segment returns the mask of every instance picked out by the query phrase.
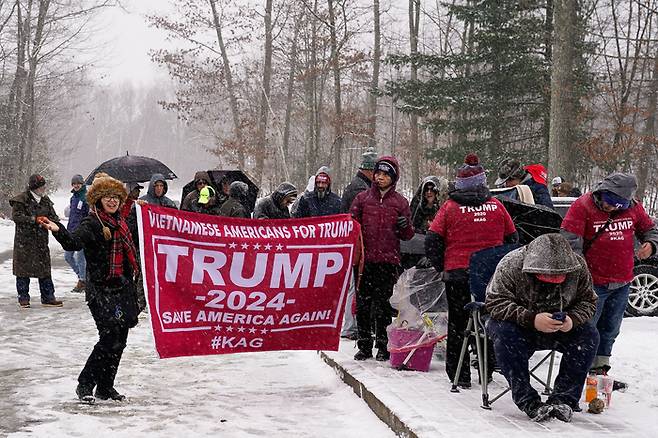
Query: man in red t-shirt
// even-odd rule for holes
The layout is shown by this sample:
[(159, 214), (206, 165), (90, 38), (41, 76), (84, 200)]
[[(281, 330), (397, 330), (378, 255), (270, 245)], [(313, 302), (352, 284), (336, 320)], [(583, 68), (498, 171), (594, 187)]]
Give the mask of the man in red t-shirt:
[[(518, 241), (518, 235), (510, 216), (502, 204), (497, 199), (492, 198), (486, 183), (485, 171), (476, 154), (468, 154), (463, 165), (457, 171), (455, 189), (449, 193), (449, 199), (441, 206), (428, 231), (425, 241), (425, 254), (436, 270), (443, 273), (448, 304), (448, 332), (446, 362), (446, 371), (452, 382), (454, 380), (469, 315), (464, 306), (471, 301), (468, 274), (470, 255), (478, 250)], [(470, 387), (470, 367), (463, 366), (457, 383), (463, 387)], [(465, 363), (471, 363), (467, 356)]]
[(629, 285), (633, 278), (634, 256), (634, 237), (637, 237), (641, 245), (636, 255), (640, 260), (649, 257), (656, 252), (658, 245), (658, 233), (653, 222), (640, 203), (632, 199), (638, 184), (633, 174), (613, 173), (605, 178), (593, 191), (582, 196), (573, 203), (562, 223), (562, 233), (569, 241), (574, 251), (584, 256), (593, 278), (594, 288), (598, 296), (597, 309), (592, 321), (596, 325), (600, 335), (600, 343), (592, 367), (596, 372), (605, 373), (610, 369), (609, 361), (614, 343), (620, 329), (629, 294)]

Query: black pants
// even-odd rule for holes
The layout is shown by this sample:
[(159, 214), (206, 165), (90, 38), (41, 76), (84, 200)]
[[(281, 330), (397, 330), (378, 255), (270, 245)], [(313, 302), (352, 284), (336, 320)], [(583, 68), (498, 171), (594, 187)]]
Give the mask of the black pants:
[(372, 332), (374, 328), (376, 345), (377, 349), (386, 349), (388, 341), (386, 327), (390, 324), (393, 313), (389, 300), (392, 295), (394, 286), (398, 278), (399, 266), (386, 263), (366, 263), (360, 281), (359, 289), (357, 295), (357, 317), (358, 339), (357, 344), (360, 350), (372, 350), (373, 346)]
[(95, 301), (90, 301), (89, 307), (94, 318), (99, 334), (99, 339), (78, 378), (79, 383), (92, 388), (96, 386), (101, 390), (108, 390), (114, 387), (114, 382), (115, 378), (123, 352), (125, 348), (129, 329), (128, 324), (118, 323), (109, 323), (106, 319), (102, 317), (103, 313)]
[[(446, 371), (451, 381), (453, 381), (458, 365), (465, 331), (470, 317), (470, 313), (464, 309), (464, 306), (471, 301), (470, 287), (467, 279), (445, 281), (448, 306), (448, 334), (446, 352)], [(466, 348), (465, 356), (458, 381), (466, 383), (471, 381), (470, 370), (470, 354)], [(488, 373), (487, 377), (491, 376), (495, 363), (495, 356), (493, 346), (491, 341), (489, 341), (487, 355)]]

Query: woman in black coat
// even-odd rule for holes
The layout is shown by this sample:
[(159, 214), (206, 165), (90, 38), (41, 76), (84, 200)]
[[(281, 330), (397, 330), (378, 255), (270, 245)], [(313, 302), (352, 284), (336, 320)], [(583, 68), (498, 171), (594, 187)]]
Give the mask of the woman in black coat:
[[(69, 233), (61, 223), (43, 219), (42, 226), (50, 231), (66, 251), (84, 250), (87, 262), (86, 285), (86, 299), (99, 333), (99, 339), (78, 378), (76, 393), (81, 401), (91, 404), (95, 402), (95, 398), (121, 400), (126, 398), (114, 389), (114, 381), (126, 342), (129, 329), (137, 324), (138, 310), (134, 280), (139, 271), (135, 249), (130, 232), (120, 213), (120, 207), (125, 202), (127, 194), (121, 182), (108, 176), (102, 176), (95, 179), (87, 194), (90, 211), (74, 232)], [(93, 391), (96, 386), (95, 397)]]

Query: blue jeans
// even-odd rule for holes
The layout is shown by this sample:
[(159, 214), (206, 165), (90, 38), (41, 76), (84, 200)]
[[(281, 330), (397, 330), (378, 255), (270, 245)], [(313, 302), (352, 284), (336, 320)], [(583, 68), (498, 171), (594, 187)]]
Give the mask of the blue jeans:
[(592, 319), (592, 323), (597, 327), (600, 337), (600, 341), (597, 353), (597, 356), (601, 356), (610, 357), (615, 340), (619, 333), (624, 313), (628, 303), (628, 298), (630, 290), (630, 285), (628, 284), (616, 289), (608, 289), (604, 286), (593, 286), (598, 297), (596, 312)]
[(566, 332), (545, 333), (522, 327), (515, 323), (490, 319), (487, 324), (489, 334), (493, 339), (496, 360), (510, 386), (514, 403), (522, 410), (530, 403), (541, 399), (536, 390), (531, 386), (528, 361), (535, 351), (553, 349), (562, 353), (559, 371), (549, 401), (577, 405), (581, 395), (586, 378), (597, 349), (599, 338), (596, 328), (589, 321)]
[(348, 293), (347, 298), (345, 305), (344, 316), (343, 324), (341, 332), (341, 336), (348, 336), (357, 334), (356, 318), (352, 313), (352, 304), (354, 299), (355, 293), (355, 281), (354, 276), (352, 276)]
[[(46, 277), (38, 279), (42, 302), (47, 302), (55, 299), (55, 292), (53, 283), (51, 277)], [(29, 300), (30, 298), (29, 292), (30, 278), (28, 277), (16, 277), (16, 286), (19, 300)]]
[(65, 260), (73, 270), (77, 276), (79, 281), (85, 281), (86, 273), (86, 260), (83, 251), (65, 251), (64, 256)]

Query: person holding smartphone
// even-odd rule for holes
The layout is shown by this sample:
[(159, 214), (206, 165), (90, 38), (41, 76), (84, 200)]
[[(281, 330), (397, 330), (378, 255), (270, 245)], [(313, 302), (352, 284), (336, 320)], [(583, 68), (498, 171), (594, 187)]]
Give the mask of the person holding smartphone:
[[(590, 320), (596, 311), (597, 296), (594, 291), (591, 276), (584, 259), (572, 250), (567, 239), (556, 232), (540, 236), (527, 245), (511, 252), (501, 260), (487, 288), (486, 306), (491, 318), (486, 325), (493, 342), (497, 363), (509, 383), (514, 403), (534, 421), (542, 421), (552, 417), (567, 422), (571, 421), (573, 411), (580, 411), (578, 404), (586, 377), (596, 353), (599, 341), (598, 331)], [(556, 378), (553, 391), (544, 404), (535, 389), (531, 386), (528, 359), (538, 350), (555, 350), (562, 353), (559, 372)]]

